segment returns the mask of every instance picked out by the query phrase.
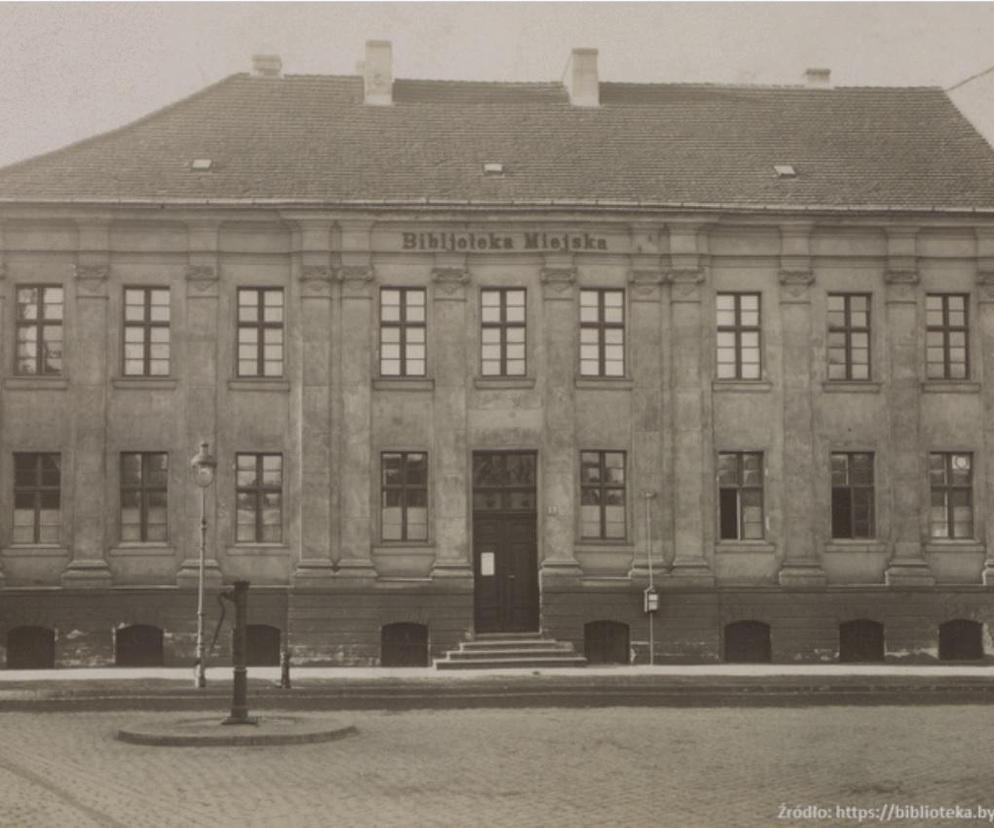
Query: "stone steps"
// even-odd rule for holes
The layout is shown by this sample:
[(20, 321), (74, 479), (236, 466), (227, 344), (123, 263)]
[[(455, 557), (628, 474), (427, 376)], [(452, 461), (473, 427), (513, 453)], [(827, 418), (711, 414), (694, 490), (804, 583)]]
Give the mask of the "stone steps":
[(542, 637), (536, 633), (513, 633), (509, 634), (480, 634), (470, 641), (461, 642), (458, 649), (447, 651), (444, 658), (435, 661), (435, 667), (440, 670), (475, 669), (580, 667), (586, 665), (586, 659), (575, 652), (572, 644)]

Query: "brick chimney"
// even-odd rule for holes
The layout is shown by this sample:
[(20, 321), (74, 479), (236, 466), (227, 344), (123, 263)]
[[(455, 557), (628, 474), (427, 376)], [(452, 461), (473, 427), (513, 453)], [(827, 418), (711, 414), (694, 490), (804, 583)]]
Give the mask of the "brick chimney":
[(363, 66), (364, 88), (364, 102), (369, 105), (391, 105), (393, 80), (392, 69), (392, 49), (390, 41), (381, 41), (371, 40), (366, 42), (365, 60)]
[(259, 77), (270, 77), (277, 78), (282, 76), (282, 63), (279, 55), (270, 55), (256, 54), (252, 58), (253, 75)]
[(805, 83), (808, 88), (813, 88), (828, 89), (832, 88), (831, 77), (831, 70), (827, 68), (808, 68), (805, 72)]
[(576, 48), (572, 50), (570, 61), (566, 71), (565, 84), (568, 91), (571, 104), (580, 107), (599, 107), (599, 81), (597, 61), (598, 51), (592, 48)]

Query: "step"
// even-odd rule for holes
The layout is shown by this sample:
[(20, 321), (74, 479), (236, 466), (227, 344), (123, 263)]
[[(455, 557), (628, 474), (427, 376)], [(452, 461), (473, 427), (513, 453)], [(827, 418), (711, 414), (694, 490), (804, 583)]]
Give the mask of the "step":
[(535, 631), (531, 632), (502, 632), (478, 633), (474, 635), (474, 640), (479, 641), (510, 639), (539, 639), (543, 637), (541, 631)]
[(536, 649), (516, 648), (510, 647), (491, 650), (483, 652), (479, 651), (450, 651), (446, 654), (450, 660), (490, 660), (500, 658), (546, 658), (575, 657), (576, 653), (570, 646), (548, 646), (543, 648)]
[(497, 649), (513, 648), (528, 649), (539, 649), (552, 647), (564, 649), (573, 649), (568, 642), (560, 642), (548, 639), (502, 639), (489, 641), (476, 641), (460, 642), (459, 650), (465, 652), (487, 652)]
[(514, 668), (529, 669), (567, 667), (581, 667), (586, 666), (586, 659), (581, 656), (565, 656), (554, 658), (531, 658), (527, 657), (513, 658), (496, 658), (478, 661), (474, 660), (439, 660), (435, 662), (436, 669), (444, 670), (463, 669), (495, 669)]

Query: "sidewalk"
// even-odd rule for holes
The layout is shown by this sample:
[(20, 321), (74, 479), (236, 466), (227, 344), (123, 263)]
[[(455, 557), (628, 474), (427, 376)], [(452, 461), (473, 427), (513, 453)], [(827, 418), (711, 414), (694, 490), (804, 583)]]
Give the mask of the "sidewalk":
[[(279, 689), (279, 668), (249, 668), (250, 705), (262, 709), (353, 709), (455, 707), (668, 705), (673, 706), (846, 704), (994, 703), (994, 666), (968, 665), (712, 665), (604, 666), (534, 670), (437, 671), (432, 668), (362, 668), (302, 667), (291, 670), (292, 690)], [(95, 668), (34, 671), (0, 671), (0, 710), (215, 709), (231, 698), (231, 667), (211, 667), (207, 673), (208, 687), (199, 690), (193, 686), (193, 668)]]

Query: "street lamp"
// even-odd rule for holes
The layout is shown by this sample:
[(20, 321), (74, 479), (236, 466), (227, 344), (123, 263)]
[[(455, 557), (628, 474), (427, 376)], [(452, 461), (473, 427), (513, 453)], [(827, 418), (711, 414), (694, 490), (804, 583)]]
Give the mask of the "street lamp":
[(196, 484), (201, 490), (201, 506), (198, 585), (196, 656), (196, 668), (195, 687), (206, 688), (204, 633), (205, 573), (207, 521), (206, 513), (207, 497), (207, 488), (212, 484), (217, 463), (215, 459), (209, 454), (207, 441), (200, 442), (198, 453), (191, 459), (191, 465), (194, 471)]

